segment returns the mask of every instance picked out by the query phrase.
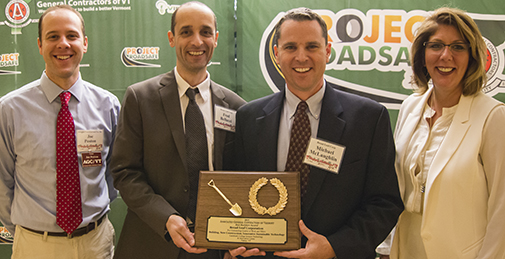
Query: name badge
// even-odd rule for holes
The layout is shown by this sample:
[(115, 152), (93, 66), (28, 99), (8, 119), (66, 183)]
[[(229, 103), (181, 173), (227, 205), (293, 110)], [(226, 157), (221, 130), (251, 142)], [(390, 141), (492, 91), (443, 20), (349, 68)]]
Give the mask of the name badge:
[(82, 167), (91, 167), (102, 166), (102, 154), (99, 152), (90, 152), (88, 153), (82, 153)]
[(103, 130), (78, 130), (76, 131), (77, 135), (77, 150), (79, 153), (86, 152), (99, 152), (103, 151)]
[(305, 157), (303, 162), (310, 165), (338, 174), (345, 149), (345, 146), (339, 145), (325, 141), (313, 138), (311, 138), (306, 152)]
[(215, 110), (214, 121), (214, 127), (232, 132), (235, 132), (235, 121), (236, 111), (219, 106), (215, 105), (214, 112)]

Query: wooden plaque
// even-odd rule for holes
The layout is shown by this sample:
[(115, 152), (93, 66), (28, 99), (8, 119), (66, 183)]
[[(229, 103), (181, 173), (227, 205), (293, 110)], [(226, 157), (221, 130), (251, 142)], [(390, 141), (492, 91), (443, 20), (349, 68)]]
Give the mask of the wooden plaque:
[[(224, 171), (216, 172), (202, 171), (200, 174), (195, 227), (195, 247), (214, 249), (233, 249), (243, 246), (249, 249), (258, 248), (263, 251), (275, 251), (296, 250), (301, 247), (301, 235), (298, 225), (301, 215), (299, 172), (228, 172)], [(233, 205), (238, 204), (242, 211), (241, 216), (235, 216), (230, 210), (232, 206), (222, 197), (216, 189), (208, 185), (212, 179), (214, 184)], [(269, 211), (262, 216), (252, 208), (249, 197), (252, 186), (255, 193), (257, 203), (256, 208), (260, 213), (265, 211), (258, 210), (258, 205)], [(287, 201), (283, 210), (274, 215), (269, 215), (278, 208), (277, 204), (282, 203), (281, 195), (285, 187), (287, 194)], [(258, 183), (265, 183), (265, 179), (269, 180), (259, 188)]]

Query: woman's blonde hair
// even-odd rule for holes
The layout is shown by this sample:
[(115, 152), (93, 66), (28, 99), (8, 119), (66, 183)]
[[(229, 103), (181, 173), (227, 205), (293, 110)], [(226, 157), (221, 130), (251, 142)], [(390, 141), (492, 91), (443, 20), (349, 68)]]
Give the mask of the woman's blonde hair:
[(436, 33), (440, 25), (448, 25), (453, 26), (458, 30), (470, 47), (469, 52), (469, 60), (467, 70), (462, 80), (463, 87), (462, 92), (465, 96), (473, 95), (481, 91), (487, 81), (485, 66), (487, 54), (487, 47), (475, 22), (466, 14), (463, 11), (456, 8), (443, 7), (434, 11), (433, 14), (426, 19), (417, 30), (415, 38), (411, 48), (411, 61), (413, 72), (413, 77), (412, 82), (417, 87), (416, 92), (425, 93), (428, 88), (428, 83), (431, 78), (425, 66), (425, 48), (424, 43), (428, 41), (431, 36)]

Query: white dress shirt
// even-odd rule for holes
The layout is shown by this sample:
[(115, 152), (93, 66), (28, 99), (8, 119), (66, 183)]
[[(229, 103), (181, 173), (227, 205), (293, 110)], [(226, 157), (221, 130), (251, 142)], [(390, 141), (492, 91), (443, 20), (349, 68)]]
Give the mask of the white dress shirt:
[(212, 160), (213, 162), (214, 138), (213, 117), (212, 96), (210, 86), (210, 75), (207, 71), (207, 76), (205, 80), (197, 86), (191, 87), (180, 75), (177, 71), (177, 66), (174, 69), (180, 99), (181, 109), (183, 121), (183, 127), (185, 127), (185, 113), (189, 102), (189, 98), (185, 94), (188, 88), (198, 88), (199, 94), (195, 95), (195, 100), (201, 111), (204, 119), (206, 130), (207, 143), (208, 149), (208, 157), (209, 171), (214, 171)]

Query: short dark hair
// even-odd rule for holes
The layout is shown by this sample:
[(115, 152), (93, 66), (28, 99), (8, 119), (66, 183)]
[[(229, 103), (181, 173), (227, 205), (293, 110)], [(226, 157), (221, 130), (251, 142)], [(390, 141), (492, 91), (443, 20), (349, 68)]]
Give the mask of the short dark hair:
[(215, 31), (217, 31), (217, 19), (214, 13), (211, 8), (204, 4), (200, 2), (196, 1), (191, 1), (181, 5), (176, 9), (172, 15), (171, 20), (171, 32), (175, 34), (176, 16), (179, 9), (187, 5), (193, 5), (191, 4), (199, 5), (203, 6), (207, 8), (212, 12), (214, 19)]
[(38, 36), (41, 41), (42, 41), (42, 25), (44, 17), (49, 13), (53, 11), (61, 9), (68, 10), (76, 14), (79, 18), (81, 22), (81, 28), (83, 36), (84, 37), (86, 36), (85, 31), (85, 25), (84, 20), (81, 14), (76, 10), (70, 6), (68, 5), (57, 5), (49, 8), (45, 11), (39, 19), (38, 28)]
[(428, 83), (431, 78), (425, 66), (425, 50), (424, 43), (428, 41), (431, 36), (436, 33), (440, 25), (449, 25), (455, 27), (470, 46), (469, 54), (469, 60), (467, 70), (462, 80), (463, 85), (462, 94), (466, 96), (473, 95), (481, 91), (487, 81), (485, 66), (487, 56), (486, 52), (487, 48), (482, 36), (474, 20), (462, 11), (456, 8), (443, 7), (434, 11), (421, 25), (417, 30), (411, 49), (411, 61), (413, 72), (412, 83), (417, 87), (416, 91), (422, 93), (426, 92), (428, 88)]
[(322, 35), (325, 40), (325, 44), (328, 44), (328, 32), (326, 22), (322, 18), (322, 17), (310, 9), (305, 7), (301, 7), (289, 10), (277, 23), (274, 28), (275, 33), (274, 36), (274, 45), (277, 45), (279, 37), (281, 37), (280, 30), (281, 25), (287, 20), (302, 21), (309, 21), (316, 20), (319, 24), (322, 30)]

